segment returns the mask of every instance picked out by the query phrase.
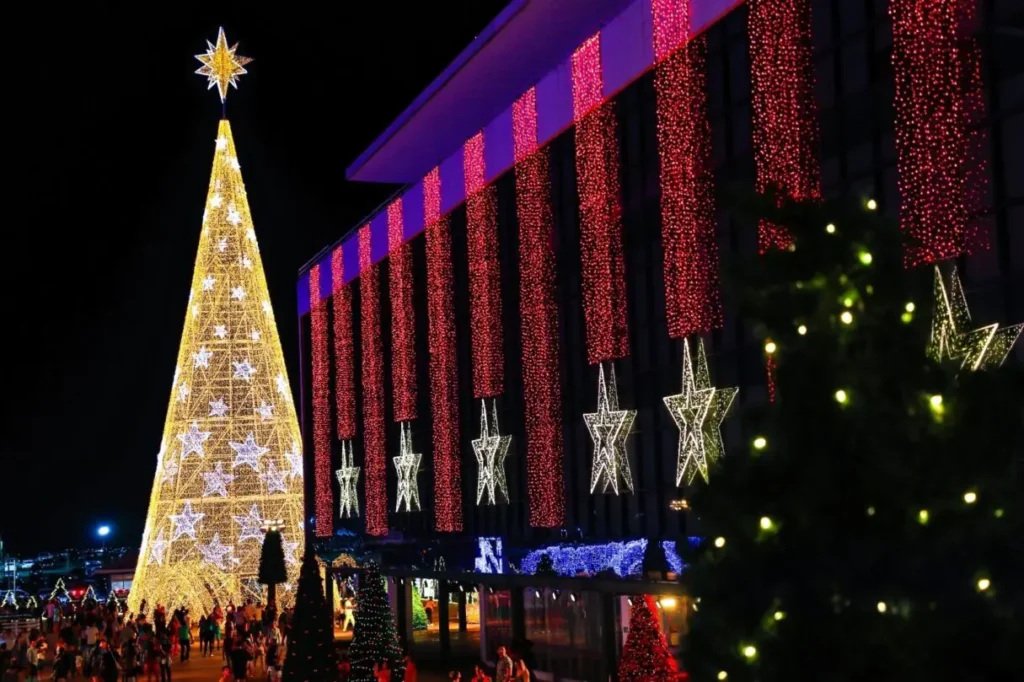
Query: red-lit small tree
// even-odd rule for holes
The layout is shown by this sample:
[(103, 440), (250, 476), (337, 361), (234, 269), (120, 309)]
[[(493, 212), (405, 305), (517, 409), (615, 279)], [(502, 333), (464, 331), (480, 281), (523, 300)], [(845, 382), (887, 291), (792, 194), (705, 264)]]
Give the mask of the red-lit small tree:
[(630, 627), (619, 666), (618, 677), (619, 682), (671, 682), (677, 678), (678, 666), (668, 649), (667, 643), (657, 618), (654, 597), (644, 596), (634, 600), (631, 613)]

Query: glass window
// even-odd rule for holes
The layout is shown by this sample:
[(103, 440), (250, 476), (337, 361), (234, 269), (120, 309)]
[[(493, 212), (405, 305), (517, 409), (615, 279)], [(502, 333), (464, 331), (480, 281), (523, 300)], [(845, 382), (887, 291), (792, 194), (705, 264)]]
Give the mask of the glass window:
[(532, 644), (533, 665), (539, 670), (552, 673), (556, 678), (566, 678), (579, 680), (598, 679), (603, 653), (600, 594), (592, 592), (571, 592), (526, 588), (524, 597), (526, 637)]

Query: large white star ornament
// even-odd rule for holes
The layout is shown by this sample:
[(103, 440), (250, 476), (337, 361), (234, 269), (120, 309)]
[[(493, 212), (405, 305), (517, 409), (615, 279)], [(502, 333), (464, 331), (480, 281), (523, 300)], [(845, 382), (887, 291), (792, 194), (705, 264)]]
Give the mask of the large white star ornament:
[(200, 368), (209, 368), (209, 362), (213, 355), (213, 353), (207, 349), (205, 345), (200, 347), (199, 351), (193, 354), (194, 369)]
[(246, 516), (234, 516), (233, 518), (241, 527), (238, 543), (241, 543), (249, 539), (253, 539), (262, 541), (264, 534), (262, 530), (263, 520), (256, 504), (253, 504), (249, 512)]
[(636, 416), (636, 410), (620, 410), (614, 368), (610, 368), (610, 379), (606, 382), (603, 362), (599, 367), (597, 412), (584, 414), (584, 421), (594, 444), (594, 448), (590, 492), (594, 493), (601, 486), (601, 491), (606, 493), (609, 489), (617, 495), (620, 491), (620, 480), (627, 490), (633, 492), (631, 472), (626, 452), (625, 441), (629, 434)]
[(400, 446), (400, 454), (392, 459), (398, 475), (396, 511), (417, 511), (421, 509), (419, 497), (417, 476), (419, 471), (422, 454), (412, 452), (411, 425), (404, 421), (401, 425)]
[(210, 401), (210, 411), (209, 416), (214, 417), (224, 417), (229, 409), (231, 407), (224, 402), (223, 396), (214, 401)]
[(170, 457), (163, 463), (162, 482), (165, 483), (173, 482), (179, 470), (179, 466), (173, 457)]
[(355, 467), (351, 440), (343, 440), (341, 446), (341, 468), (335, 472), (339, 485), (340, 518), (358, 517), (360, 513), (357, 489), (360, 467)]
[(256, 368), (250, 364), (249, 360), (247, 359), (237, 362), (233, 361), (234, 371), (233, 378), (239, 378), (249, 382), (256, 372)]
[(283, 374), (278, 374), (275, 379), (276, 388), (279, 393), (289, 401), (291, 398), (290, 388), (286, 378)]
[(227, 138), (223, 136), (219, 136), (216, 140), (215, 144), (216, 146), (216, 151), (225, 151), (228, 146), (228, 142)]
[(191, 501), (185, 501), (181, 514), (170, 514), (168, 517), (174, 526), (171, 541), (172, 543), (184, 535), (194, 540), (198, 539), (196, 525), (205, 517), (205, 513), (193, 512), (192, 508)]
[(169, 543), (165, 538), (164, 529), (161, 528), (156, 537), (150, 546), (149, 555), (147, 559), (147, 565), (151, 565), (155, 563), (158, 565), (163, 565), (165, 553)]
[(210, 438), (212, 432), (203, 432), (199, 430), (197, 421), (193, 421), (188, 431), (184, 433), (177, 434), (177, 437), (182, 444), (181, 459), (184, 460), (189, 454), (196, 454), (201, 457), (205, 456), (203, 444)]
[(259, 475), (267, 487), (267, 494), (276, 492), (287, 493), (287, 487), (286, 480), (288, 473), (287, 471), (279, 471), (274, 462), (270, 462), (267, 466), (267, 471)]
[(219, 541), (219, 533), (215, 533), (210, 543), (205, 545), (201, 544), (196, 545), (202, 555), (205, 563), (211, 564), (223, 570), (229, 568), (225, 564), (225, 560), (232, 552), (232, 547), (225, 545)]
[(216, 278), (211, 275), (207, 275), (202, 281), (202, 291), (212, 291), (214, 288), (216, 282)]
[(232, 225), (236, 226), (242, 221), (242, 217), (233, 204), (229, 208), (228, 212), (227, 219)]
[(481, 504), (485, 494), (489, 505), (508, 502), (508, 495), (504, 465), (512, 438), (507, 435), (501, 435), (498, 424), (496, 400), (492, 401), (492, 416), (489, 424), (486, 400), (481, 400), (481, 420), (480, 437), (471, 442), (478, 464), (477, 505)]
[(204, 496), (218, 495), (224, 497), (228, 497), (227, 485), (231, 483), (236, 476), (223, 472), (223, 462), (217, 462), (214, 471), (201, 473), (205, 483)]
[(724, 446), (721, 435), (720, 427), (737, 393), (738, 388), (727, 388), (719, 389), (712, 386), (702, 339), (697, 341), (697, 364), (692, 361), (688, 340), (684, 340), (683, 351), (683, 375), (682, 390), (680, 394), (664, 397), (663, 401), (680, 432), (677, 460), (676, 486), (692, 483), (698, 472), (707, 483), (709, 466), (719, 460), (724, 454)]
[(297, 442), (293, 441), (292, 448), (283, 454), (290, 467), (289, 476), (293, 478), (303, 478), (303, 464), (301, 451)]
[[(223, 202), (223, 197), (218, 193), (216, 193), (211, 196), (210, 201), (211, 206), (215, 208), (219, 208)], [(226, 238), (222, 238), (221, 241), (222, 246), (219, 250), (224, 251), (227, 245)]]
[(240, 466), (248, 466), (254, 471), (259, 472), (259, 466), (260, 458), (269, 451), (269, 448), (257, 445), (255, 441), (253, 432), (249, 432), (245, 441), (242, 443), (233, 442), (229, 441), (229, 445), (235, 453), (235, 458), (231, 467), (236, 468)]

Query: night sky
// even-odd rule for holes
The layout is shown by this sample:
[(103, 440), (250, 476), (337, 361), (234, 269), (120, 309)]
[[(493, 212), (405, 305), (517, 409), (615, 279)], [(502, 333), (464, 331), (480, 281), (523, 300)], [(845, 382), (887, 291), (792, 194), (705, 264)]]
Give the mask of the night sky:
[(504, 6), (500, 0), (447, 0), (441, 3), (349, 2), (234, 3), (83, 3), (68, 11), (40, 2), (17, 22), (21, 34), (8, 40), (4, 107), (17, 123), (5, 125), (6, 209), (3, 233), (3, 337), (6, 357), (0, 381), (4, 397), (0, 433), (0, 533), (8, 552), (18, 554), (98, 543), (93, 531), (102, 522), (114, 526), (114, 544), (139, 545), (186, 307), (221, 107), (216, 91), (208, 91), (195, 57), (223, 24), (230, 43), (240, 42), (238, 53), (255, 59), (228, 98), (228, 110), (290, 375), (297, 392), (298, 367), (295, 298), (296, 270), (320, 249), (340, 237), (396, 189), (391, 186), (346, 184), (343, 171)]

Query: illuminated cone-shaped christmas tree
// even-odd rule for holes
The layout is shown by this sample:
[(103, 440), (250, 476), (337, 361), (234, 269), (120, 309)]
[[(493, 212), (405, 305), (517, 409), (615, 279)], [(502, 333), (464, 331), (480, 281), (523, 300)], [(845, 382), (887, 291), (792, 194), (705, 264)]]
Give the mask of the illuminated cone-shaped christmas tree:
[(665, 637), (661, 630), (654, 600), (652, 596), (643, 596), (633, 600), (629, 631), (619, 665), (618, 678), (620, 682), (670, 682), (676, 679), (678, 667), (668, 649)]
[[(137, 569), (129, 600), (129, 610), (137, 612), (144, 598), (150, 607), (187, 605), (196, 614), (210, 610), (216, 601), (264, 600), (258, 578), (264, 524), (271, 520), (280, 531), (289, 576), (279, 595), (280, 607), (291, 603), (303, 547), (303, 486), (299, 427), (230, 126), (226, 119), (220, 122), (195, 268)], [(222, 30), (207, 54), (199, 57), (205, 66), (200, 70), (224, 95), (247, 61), (228, 47)]]

